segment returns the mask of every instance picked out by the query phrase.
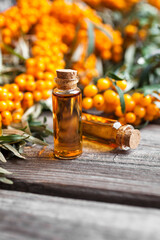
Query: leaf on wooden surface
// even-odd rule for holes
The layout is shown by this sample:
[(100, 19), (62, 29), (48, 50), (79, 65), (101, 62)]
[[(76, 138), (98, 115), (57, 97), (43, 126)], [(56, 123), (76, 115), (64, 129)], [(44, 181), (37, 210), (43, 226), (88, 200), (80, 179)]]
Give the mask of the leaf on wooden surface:
[(87, 24), (87, 28), (88, 40), (88, 46), (87, 53), (87, 57), (91, 55), (94, 51), (95, 45), (95, 37), (94, 30), (94, 26), (92, 22), (88, 20), (86, 20)]
[[(0, 152), (0, 159), (2, 162), (6, 162), (6, 160), (3, 154)], [(1, 148), (1, 144), (0, 146)]]
[(107, 75), (111, 78), (115, 80), (121, 81), (125, 79), (123, 78), (122, 78), (111, 72), (110, 71)]
[(113, 82), (113, 86), (114, 85), (116, 89), (118, 94), (119, 94), (121, 107), (122, 113), (125, 113), (125, 102), (123, 92), (116, 84), (116, 82)]
[(9, 174), (7, 175), (11, 174), (12, 174), (12, 173), (1, 167), (0, 168), (0, 174)]
[(26, 159), (25, 158), (25, 157), (20, 154), (17, 150), (17, 149), (12, 146), (9, 144), (2, 144), (5, 148), (5, 149), (10, 151), (16, 156), (20, 158)]
[(13, 181), (3, 176), (0, 176), (0, 182), (7, 184), (13, 184)]

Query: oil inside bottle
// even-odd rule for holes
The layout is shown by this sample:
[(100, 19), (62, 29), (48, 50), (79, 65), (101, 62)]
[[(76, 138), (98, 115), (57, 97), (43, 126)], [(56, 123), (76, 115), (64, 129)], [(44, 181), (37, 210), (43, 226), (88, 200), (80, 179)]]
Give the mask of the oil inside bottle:
[(82, 153), (82, 140), (81, 117), (82, 107), (81, 100), (82, 102), (81, 97), (82, 98), (80, 90), (77, 88), (71, 90), (64, 94), (62, 93), (64, 92), (57, 89), (53, 90), (52, 98), (53, 102), (53, 114), (54, 136), (54, 153), (56, 157), (63, 159), (72, 159), (78, 156)]

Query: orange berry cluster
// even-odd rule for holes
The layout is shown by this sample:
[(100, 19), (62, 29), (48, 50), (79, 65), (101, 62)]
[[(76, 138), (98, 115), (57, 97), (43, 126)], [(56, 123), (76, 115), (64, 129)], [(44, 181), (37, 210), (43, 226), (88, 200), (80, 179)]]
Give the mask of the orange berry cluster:
[[(80, 28), (78, 32), (77, 39), (77, 50), (79, 46), (82, 51), (81, 55), (78, 61), (75, 61), (72, 67), (80, 72), (80, 76), (82, 76), (81, 83), (85, 86), (87, 82), (89, 83), (93, 77), (97, 77), (96, 64), (96, 55), (100, 56), (103, 60), (112, 60), (118, 63), (122, 59), (123, 47), (122, 49), (123, 40), (120, 32), (115, 30), (109, 25), (103, 24), (102, 19), (98, 16), (94, 10), (87, 6), (83, 6), (82, 4), (78, 3), (70, 3), (63, 0), (58, 0), (52, 3), (52, 7), (51, 14), (55, 17), (62, 23), (65, 28), (69, 30), (69, 35), (68, 31), (64, 31), (64, 40), (69, 46), (75, 36), (76, 31), (76, 27), (78, 24)], [(95, 39), (95, 49), (93, 54), (88, 58), (86, 57), (88, 42), (88, 34), (87, 30), (88, 26), (86, 19), (88, 19), (95, 25), (94, 29)], [(96, 24), (102, 27), (102, 29), (110, 34), (113, 39), (113, 41), (102, 31), (96, 28)], [(102, 44), (103, 41), (106, 44)]]
[(28, 1), (21, 0), (17, 0), (17, 5), (10, 8), (0, 14), (0, 27), (2, 35), (2, 41), (6, 44), (11, 44), (13, 41), (13, 39), (18, 39), (19, 35), (20, 36), (21, 32), (26, 33), (30, 30), (30, 29), (37, 21), (42, 15), (48, 13), (48, 12), (50, 8), (50, 4), (48, 0), (26, 0)]
[(139, 22), (137, 21), (135, 21), (126, 26), (124, 30), (125, 38), (125, 43), (126, 47), (129, 45), (134, 43), (138, 39), (142, 41), (144, 41), (146, 39), (148, 30), (148, 26), (145, 27), (145, 25), (143, 28), (139, 26)]
[(121, 10), (126, 11), (130, 9), (133, 5), (140, 1), (141, 0), (117, 0), (119, 1), (111, 0), (83, 0), (87, 3), (92, 6), (97, 8), (98, 7), (104, 6), (111, 9)]
[[(124, 94), (125, 106), (125, 112), (123, 115), (121, 108), (119, 95), (117, 93), (113, 84), (109, 78), (102, 78), (98, 80), (96, 85), (92, 84), (85, 87), (83, 92), (84, 96), (82, 103), (83, 108), (87, 110), (95, 107), (99, 111), (103, 111), (108, 114), (113, 114), (124, 124), (129, 123), (134, 125), (138, 125), (143, 121), (141, 120), (151, 121), (160, 117), (160, 109), (154, 103), (155, 99), (149, 95), (145, 96), (141, 93), (135, 92), (132, 96), (128, 94)], [(116, 82), (117, 86), (123, 90), (127, 87), (127, 82), (124, 80)]]

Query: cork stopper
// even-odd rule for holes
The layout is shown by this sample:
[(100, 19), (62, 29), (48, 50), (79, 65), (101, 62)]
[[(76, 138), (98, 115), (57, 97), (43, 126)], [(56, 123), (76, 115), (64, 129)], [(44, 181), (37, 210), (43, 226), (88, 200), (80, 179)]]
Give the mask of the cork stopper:
[(135, 129), (130, 128), (130, 126), (123, 126), (118, 129), (116, 140), (116, 143), (121, 146), (125, 146), (130, 148), (133, 149), (137, 148), (138, 145), (140, 141), (140, 131)]
[(77, 71), (76, 70), (68, 69), (60, 69), (56, 70), (57, 75), (57, 79), (56, 77), (55, 80), (58, 86), (58, 88), (66, 90), (64, 89), (73, 89), (77, 87), (78, 79), (77, 75)]

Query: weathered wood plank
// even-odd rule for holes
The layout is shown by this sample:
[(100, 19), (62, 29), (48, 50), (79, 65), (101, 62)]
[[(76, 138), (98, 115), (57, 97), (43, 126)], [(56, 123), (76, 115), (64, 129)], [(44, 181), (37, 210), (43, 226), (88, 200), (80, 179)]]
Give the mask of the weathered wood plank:
[(104, 240), (135, 240), (139, 239), (144, 240), (158, 240), (160, 233), (160, 210), (156, 210), (147, 208), (146, 209), (137, 207), (122, 206), (117, 204), (109, 204), (78, 200), (64, 199), (56, 197), (51, 197), (33, 194), (27, 193), (29, 194), (10, 191), (5, 191), (1, 190), (0, 193), (0, 239), (3, 240), (13, 239), (20, 240), (58, 240), (56, 239), (65, 240), (82, 240), (80, 239), (89, 240), (93, 239)]
[(51, 137), (49, 146), (39, 155), (39, 148), (29, 148), (26, 150), (28, 156), (26, 161), (18, 160), (8, 161), (6, 168), (14, 173), (13, 178), (15, 184), (11, 186), (0, 184), (1, 188), (13, 189), (21, 191), (26, 191), (44, 194), (75, 198), (88, 199), (134, 205), (145, 206), (160, 207), (160, 125), (150, 125), (141, 131), (142, 137), (141, 143), (136, 150), (125, 152), (118, 150), (108, 152), (108, 147), (104, 145), (84, 141), (84, 152), (80, 158), (70, 161), (66, 161), (54, 159), (53, 154), (53, 141)]

